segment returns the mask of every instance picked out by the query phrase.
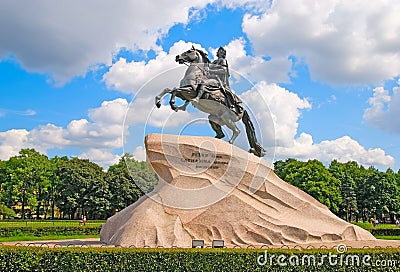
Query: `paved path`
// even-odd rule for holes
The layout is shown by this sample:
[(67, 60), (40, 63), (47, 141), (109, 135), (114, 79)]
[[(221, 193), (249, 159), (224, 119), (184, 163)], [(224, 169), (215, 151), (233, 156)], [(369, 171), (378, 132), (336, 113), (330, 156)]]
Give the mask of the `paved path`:
[[(364, 241), (344, 241), (334, 242), (318, 243), (295, 245), (292, 244), (288, 245), (272, 245), (264, 246), (261, 248), (294, 248), (298, 249), (315, 248), (336, 248), (340, 245), (344, 245), (348, 248), (398, 248), (400, 251), (400, 240), (384, 240), (376, 239), (378, 240)], [(51, 248), (60, 247), (114, 247), (113, 245), (108, 245), (101, 243), (99, 238), (88, 238), (86, 239), (55, 240), (30, 241), (12, 242), (6, 242), (0, 243), (1, 245), (16, 246), (30, 246), (47, 247)], [(227, 245), (228, 249), (234, 247), (233, 245)], [(256, 248), (260, 248), (261, 244), (253, 247)], [(248, 248), (253, 248), (252, 246), (248, 246)]]
[(99, 247), (104, 245), (105, 244), (101, 243), (99, 238), (87, 238), (85, 239), (78, 239), (56, 240), (48, 240), (30, 241), (8, 242), (4, 242), (0, 243), (1, 245), (14, 246), (30, 246), (51, 247), (57, 247), (78, 246)]

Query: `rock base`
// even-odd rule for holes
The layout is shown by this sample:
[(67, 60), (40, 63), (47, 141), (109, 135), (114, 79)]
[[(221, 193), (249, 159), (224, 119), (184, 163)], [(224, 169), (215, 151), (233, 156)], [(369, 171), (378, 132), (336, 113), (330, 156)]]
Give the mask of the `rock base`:
[(145, 140), (147, 161), (158, 175), (160, 182), (151, 194), (144, 196), (136, 202), (108, 219), (101, 231), (101, 242), (114, 245), (144, 247), (191, 247), (193, 239), (205, 240), (206, 245), (211, 245), (213, 240), (224, 240), (226, 246), (270, 245), (311, 244), (353, 241), (376, 240), (369, 232), (337, 217), (326, 207), (309, 195), (279, 178), (264, 160), (224, 141), (208, 137), (149, 134)]

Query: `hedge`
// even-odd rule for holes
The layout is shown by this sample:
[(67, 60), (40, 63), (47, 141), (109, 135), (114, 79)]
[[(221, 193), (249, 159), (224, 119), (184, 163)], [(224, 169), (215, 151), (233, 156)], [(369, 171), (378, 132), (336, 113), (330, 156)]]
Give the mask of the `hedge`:
[[(321, 272), (326, 271), (400, 271), (400, 249), (370, 249), (366, 250), (352, 249), (340, 255), (334, 250), (321, 249), (317, 250), (296, 250), (270, 249), (266, 251), (258, 249), (141, 249), (119, 248), (57, 248), (53, 249), (36, 247), (10, 247), (0, 246), (0, 271), (219, 271), (317, 271)], [(357, 264), (353, 256), (357, 256), (361, 259), (367, 256), (371, 258), (368, 262)], [(298, 265), (288, 261), (294, 256), (307, 261)], [(336, 255), (336, 265), (332, 265), (325, 256)], [(309, 263), (310, 256), (314, 256), (318, 264)], [(276, 258), (281, 258), (281, 264), (286, 260), (286, 266), (280, 266)], [(270, 264), (269, 262), (272, 256), (276, 256)], [(263, 265), (265, 255), (268, 261)], [(380, 266), (374, 266), (379, 262)], [(389, 264), (389, 260), (394, 261)]]
[(370, 231), (372, 235), (377, 236), (400, 236), (400, 229), (398, 228), (388, 229), (390, 228), (385, 229), (381, 228), (378, 228), (369, 230)]
[(100, 233), (101, 226), (55, 226), (57, 227), (49, 226), (25, 226), (23, 227), (0, 227), (0, 237), (22, 236), (26, 235), (27, 236), (37, 236), (60, 235), (78, 235), (82, 234), (87, 235), (96, 235)]

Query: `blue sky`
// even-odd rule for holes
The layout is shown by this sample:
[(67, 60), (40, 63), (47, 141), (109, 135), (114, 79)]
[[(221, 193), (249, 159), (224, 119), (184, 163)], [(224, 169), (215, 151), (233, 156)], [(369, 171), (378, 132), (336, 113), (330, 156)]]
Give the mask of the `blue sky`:
[[(211, 1), (119, 1), (117, 5), (107, 1), (60, 1), (53, 3), (46, 1), (7, 1), (0, 3), (0, 158), (4, 160), (18, 153), (21, 148), (32, 147), (50, 156), (65, 155), (87, 158), (106, 167), (118, 161), (123, 151), (131, 152), (140, 160), (144, 159), (143, 136), (150, 132), (178, 133), (214, 136), (204, 119), (205, 115), (190, 107), (187, 113), (175, 113), (164, 105), (159, 111), (153, 110), (153, 97), (165, 87), (176, 87), (185, 69), (174, 61), (175, 55), (188, 49), (193, 45), (207, 51), (210, 58), (214, 58), (217, 48), (223, 45), (227, 50), (227, 58), (233, 75), (231, 80), (236, 92), (250, 108), (258, 124), (257, 130), (269, 152), (267, 161), (292, 157), (304, 160), (315, 158), (327, 164), (334, 159), (342, 161), (354, 160), (366, 166), (371, 165), (384, 169), (391, 167), (397, 171), (400, 166), (400, 147), (398, 143), (400, 131), (400, 67), (399, 4), (395, 1), (351, 1), (293, 1), (287, 0), (265, 1), (227, 0)], [(246, 149), (246, 143), (241, 135), (236, 144)], [(271, 147), (271, 138), (277, 143)]]

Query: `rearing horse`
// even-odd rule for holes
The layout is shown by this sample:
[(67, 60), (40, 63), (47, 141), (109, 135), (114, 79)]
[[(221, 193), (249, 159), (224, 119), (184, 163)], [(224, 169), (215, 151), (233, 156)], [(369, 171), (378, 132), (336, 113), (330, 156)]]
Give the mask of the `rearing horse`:
[[(165, 88), (155, 99), (155, 103), (158, 108), (161, 106), (161, 99), (168, 93), (172, 94), (169, 103), (172, 109), (176, 111), (181, 110), (185, 111), (188, 104), (191, 103), (195, 107), (201, 111), (209, 114), (208, 119), (213, 130), (217, 133), (216, 138), (222, 138), (225, 136), (220, 127), (225, 125), (234, 132), (228, 143), (233, 144), (240, 132), (235, 123), (241, 119), (246, 127), (246, 132), (250, 147), (250, 152), (260, 157), (265, 156), (265, 150), (258, 142), (256, 138), (254, 127), (246, 110), (237, 113), (227, 107), (226, 92), (221, 82), (214, 78), (210, 78), (209, 69), (210, 61), (205, 53), (192, 47), (191, 49), (181, 54), (176, 56), (176, 62), (183, 64), (188, 64), (188, 67), (183, 78), (180, 83), (180, 86), (173, 89)], [(175, 96), (186, 102), (181, 106), (175, 105)], [(203, 88), (204, 92), (200, 100), (195, 99), (198, 93), (199, 88)]]

